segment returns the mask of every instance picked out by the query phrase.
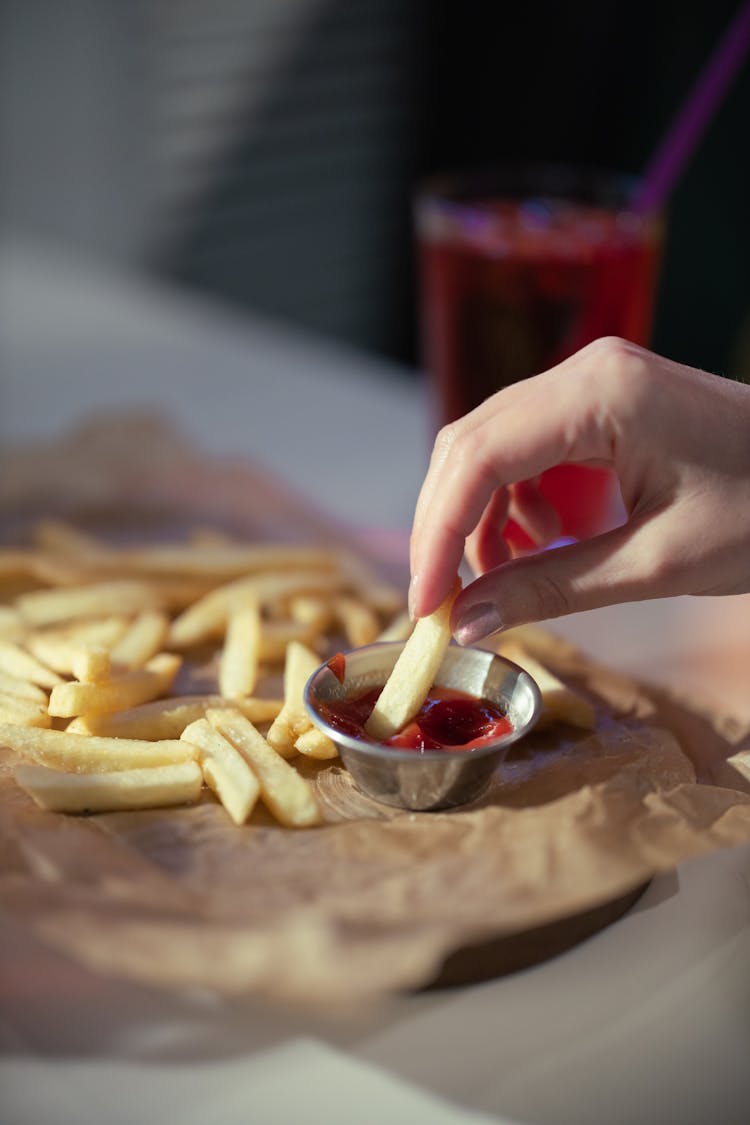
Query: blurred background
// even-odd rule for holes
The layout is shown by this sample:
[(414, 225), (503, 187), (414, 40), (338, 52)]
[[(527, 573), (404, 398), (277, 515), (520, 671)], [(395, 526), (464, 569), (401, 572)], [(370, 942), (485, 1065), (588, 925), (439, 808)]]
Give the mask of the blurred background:
[[(687, 0), (679, 6), (652, 0), (577, 0), (519, 5), (412, 0), (4, 0), (0, 4), (0, 136), (2, 225), (7, 230), (62, 244), (123, 267), (145, 272), (415, 368), (419, 363), (411, 207), (416, 184), (435, 171), (516, 158), (567, 161), (640, 172), (738, 4), (725, 0)], [(739, 378), (750, 374), (750, 69), (745, 64), (672, 200), (654, 336), (654, 348), (677, 359)]]

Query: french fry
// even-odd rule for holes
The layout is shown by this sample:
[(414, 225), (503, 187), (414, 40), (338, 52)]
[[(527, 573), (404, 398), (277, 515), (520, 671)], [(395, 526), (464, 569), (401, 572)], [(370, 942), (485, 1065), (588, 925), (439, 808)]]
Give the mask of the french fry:
[(4, 672), (0, 672), (0, 692), (7, 695), (18, 696), (39, 703), (47, 704), (48, 700), (47, 692), (39, 686), (29, 681)]
[(324, 632), (331, 624), (333, 612), (330, 600), (326, 597), (312, 594), (302, 594), (289, 599), (288, 610), (292, 620), (302, 626), (308, 627), (313, 633), (318, 634)]
[(252, 694), (258, 675), (258, 671), (261, 635), (261, 619), (259, 606), (255, 599), (247, 598), (237, 602), (230, 610), (223, 650), (220, 659), (218, 677), (220, 694), (228, 698), (237, 698)]
[(543, 708), (537, 727), (542, 727), (558, 721), (589, 730), (595, 728), (595, 712), (591, 703), (566, 685), (538, 660), (523, 649), (509, 640), (499, 646), (502, 655), (513, 661), (529, 673), (536, 682), (541, 692)]
[(244, 824), (249, 817), (260, 795), (260, 786), (257, 778), (244, 756), (203, 718), (187, 726), (181, 737), (198, 749), (198, 758), (204, 779), (217, 796), (236, 826)]
[(112, 673), (110, 653), (104, 646), (92, 645), (87, 645), (78, 650), (73, 656), (71, 667), (72, 673), (77, 680), (96, 684), (109, 680)]
[(39, 764), (76, 773), (106, 772), (175, 764), (196, 757), (195, 751), (188, 743), (177, 740), (152, 741), (85, 736), (56, 730), (34, 730), (3, 721), (0, 725), (0, 744)]
[(51, 693), (49, 703), (49, 713), (54, 716), (63, 717), (119, 711), (146, 702), (166, 693), (171, 686), (181, 663), (181, 658), (173, 654), (163, 653), (151, 659), (145, 667), (116, 676), (103, 683), (90, 683), (72, 682), (55, 685)]
[(47, 519), (36, 522), (32, 532), (32, 539), (35, 545), (43, 551), (71, 555), (75, 558), (109, 557), (111, 552), (101, 540), (81, 530), (65, 520)]
[(30, 654), (38, 661), (57, 674), (57, 682), (61, 682), (61, 677), (72, 675), (73, 663), (80, 647), (67, 638), (55, 635), (36, 634), (32, 633), (26, 638), (24, 643)]
[(146, 609), (160, 608), (162, 598), (150, 582), (125, 579), (114, 581), (92, 583), (84, 586), (37, 590), (20, 596), (16, 599), (16, 606), (25, 622), (35, 626), (43, 626), (81, 618), (111, 615), (113, 609), (120, 614), (138, 613)]
[(251, 723), (237, 711), (210, 710), (207, 715), (208, 722), (239, 751), (249, 764), (258, 779), (262, 800), (269, 810), (280, 823), (288, 827), (309, 827), (320, 823), (321, 815), (312, 786), (270, 746)]
[(0, 692), (0, 722), (15, 723), (21, 726), (47, 728), (51, 726), (51, 718), (47, 709), (46, 703), (33, 700), (16, 695)]
[(206, 577), (221, 581), (260, 572), (269, 573), (287, 570), (322, 571), (333, 571), (337, 569), (337, 555), (329, 549), (322, 548), (268, 544), (241, 544), (228, 542), (208, 545), (182, 544), (174, 546), (153, 545), (120, 552), (116, 561), (121, 572), (134, 572), (146, 575), (178, 575)]
[(13, 548), (0, 548), (0, 582), (4, 584), (21, 579), (36, 578), (37, 574), (38, 553), (32, 550)]
[(319, 729), (311, 727), (298, 736), (294, 744), (296, 750), (302, 755), (313, 759), (324, 760), (330, 759), (338, 756), (338, 750), (335, 743)]
[(384, 741), (400, 730), (415, 716), (426, 699), (451, 639), (450, 616), (453, 603), (460, 587), (457, 583), (452, 592), (433, 614), (418, 620), (377, 700), (365, 727), (366, 733), (376, 741)]
[(231, 545), (234, 541), (231, 535), (219, 529), (209, 526), (200, 525), (192, 528), (188, 534), (188, 543), (190, 546), (205, 547), (211, 547)]
[(19, 641), (25, 634), (27, 629), (18, 611), (13, 606), (0, 605), (0, 638), (10, 641)]
[(188, 696), (154, 701), (113, 713), (81, 716), (73, 719), (67, 727), (67, 733), (147, 740), (178, 739), (188, 725), (204, 717), (209, 708), (232, 707), (241, 711), (254, 724), (270, 723), (279, 713), (283, 705), (282, 699), (255, 698), (228, 700), (218, 695), (212, 695)]
[(278, 663), (284, 661), (289, 643), (295, 641), (309, 645), (313, 644), (318, 634), (309, 626), (289, 620), (263, 620), (259, 648), (259, 660), (264, 663)]
[(78, 645), (93, 644), (102, 645), (111, 649), (125, 633), (129, 626), (130, 622), (128, 618), (121, 616), (107, 616), (85, 620), (79, 620), (52, 626), (36, 633), (36, 637), (54, 638)]
[(15, 643), (7, 641), (0, 641), (0, 670), (8, 674), (41, 686), (50, 688), (61, 683), (61, 677), (40, 661)]
[(333, 601), (336, 615), (344, 631), (349, 646), (354, 648), (371, 644), (375, 641), (380, 631), (380, 622), (375, 612), (361, 599), (348, 595), (338, 595)]
[(502, 654), (506, 646), (512, 646), (543, 662), (549, 658), (573, 657), (579, 652), (573, 644), (541, 626), (533, 624), (526, 624), (509, 629), (500, 634), (494, 644), (495, 651)]
[(269, 743), (283, 758), (294, 755), (296, 739), (312, 726), (304, 704), (304, 689), (309, 678), (320, 664), (320, 658), (309, 648), (297, 642), (291, 642), (288, 646), (284, 672), (284, 705), (281, 711), (270, 727), (267, 737)]
[(282, 599), (287, 599), (302, 593), (332, 593), (341, 585), (340, 576), (333, 572), (292, 570), (288, 572), (261, 574), (239, 579), (216, 588), (188, 608), (172, 622), (169, 638), (170, 647), (186, 647), (223, 636), (231, 604), (239, 597), (255, 597), (261, 606)]
[(95, 812), (151, 808), (188, 804), (199, 798), (203, 782), (201, 767), (194, 761), (188, 760), (177, 764), (104, 773), (73, 774), (43, 766), (23, 764), (15, 769), (15, 778), (20, 787), (42, 808), (50, 811), (70, 813)]
[(137, 617), (111, 648), (111, 659), (113, 663), (125, 668), (134, 669), (142, 666), (162, 649), (169, 631), (169, 621), (167, 616), (159, 611), (152, 610), (144, 612)]

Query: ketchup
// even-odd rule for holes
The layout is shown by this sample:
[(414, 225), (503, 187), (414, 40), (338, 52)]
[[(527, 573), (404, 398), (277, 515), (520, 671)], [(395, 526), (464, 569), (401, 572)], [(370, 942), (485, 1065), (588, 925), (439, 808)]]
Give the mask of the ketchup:
[[(385, 744), (401, 749), (408, 749), (420, 752), (427, 750), (465, 751), (473, 749), (512, 731), (513, 727), (506, 714), (491, 701), (451, 689), (434, 687), (417, 715), (404, 729), (391, 737)], [(360, 696), (337, 701), (321, 702), (317, 705), (321, 718), (336, 730), (351, 737), (371, 741), (364, 728), (382, 689), (377, 687)]]

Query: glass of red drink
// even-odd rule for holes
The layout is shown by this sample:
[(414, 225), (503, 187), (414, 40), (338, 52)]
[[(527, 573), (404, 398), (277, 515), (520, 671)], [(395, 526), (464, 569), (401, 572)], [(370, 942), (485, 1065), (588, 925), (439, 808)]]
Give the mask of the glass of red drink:
[[(437, 178), (418, 197), (416, 214), (421, 278), (421, 312), (424, 358), (435, 390), (436, 428), (464, 415), (501, 388), (552, 367), (597, 337), (614, 334), (645, 346), (649, 341), (663, 227), (659, 215), (638, 214), (629, 207), (638, 181), (616, 174), (550, 166), (517, 166)], [(559, 512), (564, 537), (582, 538), (602, 531), (618, 522), (618, 492), (608, 470), (582, 465), (563, 465), (544, 473), (539, 487)], [(518, 547), (532, 546), (519, 528), (511, 527), (506, 532)]]

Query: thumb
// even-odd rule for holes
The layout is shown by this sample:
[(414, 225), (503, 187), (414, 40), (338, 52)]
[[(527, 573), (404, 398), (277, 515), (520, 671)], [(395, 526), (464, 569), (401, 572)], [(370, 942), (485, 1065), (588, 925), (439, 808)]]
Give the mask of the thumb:
[(451, 621), (453, 632), (459, 644), (469, 645), (498, 630), (622, 602), (652, 598), (675, 592), (674, 568), (664, 564), (670, 553), (656, 548), (659, 538), (650, 525), (638, 525), (632, 522), (605, 534), (570, 545), (507, 561), (474, 581), (461, 592), (454, 604)]

